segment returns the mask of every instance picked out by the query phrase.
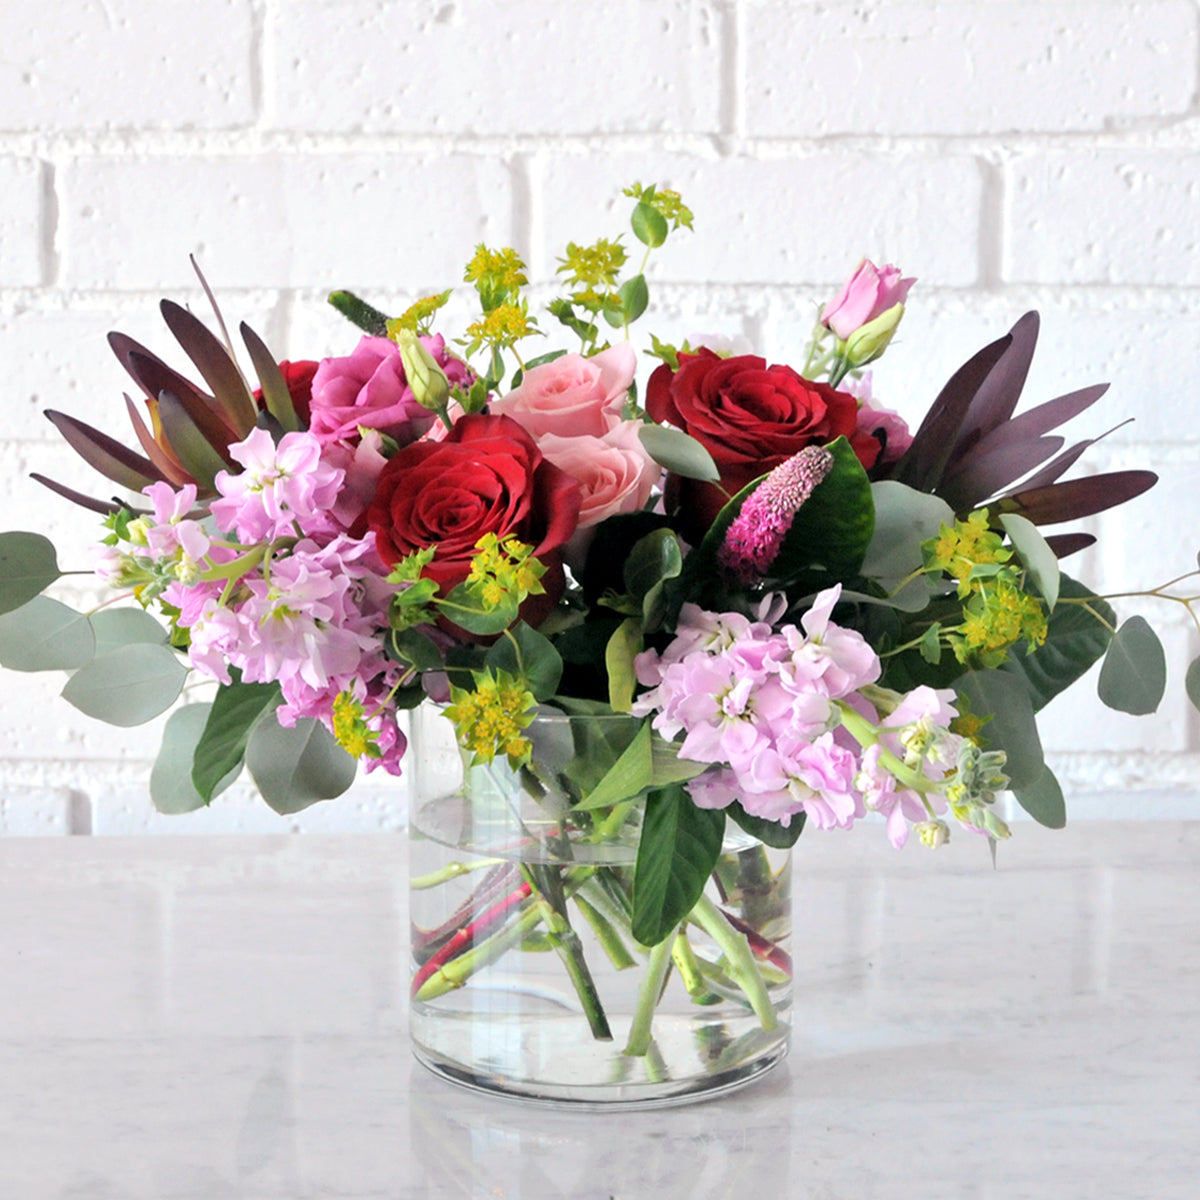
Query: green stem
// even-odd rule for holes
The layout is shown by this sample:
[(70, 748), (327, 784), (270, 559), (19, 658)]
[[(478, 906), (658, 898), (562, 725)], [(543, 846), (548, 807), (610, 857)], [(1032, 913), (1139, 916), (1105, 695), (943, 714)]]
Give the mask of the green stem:
[(450, 880), (477, 870), (502, 864), (504, 860), (491, 858), (465, 864), (455, 861), (434, 872), (412, 878), (409, 887), (416, 890), (422, 890), (437, 886)]
[(651, 949), (639, 990), (637, 1005), (631, 1025), (627, 1043), (622, 1053), (632, 1056), (645, 1056), (650, 1048), (652, 1019), (664, 986), (672, 961), (671, 955), (673, 939), (668, 937)]
[(704, 980), (700, 964), (683, 929), (681, 929), (674, 938), (671, 957), (687, 992), (696, 1003), (703, 1004), (717, 999)]
[(702, 895), (689, 917), (704, 930), (719, 948), (725, 958), (729, 975), (742, 990), (765, 1031), (769, 1032), (776, 1028), (777, 1017), (761, 973), (745, 936), (733, 929), (713, 902), (706, 896)]
[(575, 896), (575, 903), (592, 929), (601, 946), (615, 969), (624, 970), (636, 965), (636, 961), (630, 953), (619, 933), (610, 920), (581, 894)]
[(474, 973), (503, 956), (512, 946), (516, 945), (542, 921), (542, 914), (532, 899), (525, 901), (518, 919), (463, 954), (446, 963), (421, 986), (414, 999), (420, 1001), (428, 1001), (463, 986)]

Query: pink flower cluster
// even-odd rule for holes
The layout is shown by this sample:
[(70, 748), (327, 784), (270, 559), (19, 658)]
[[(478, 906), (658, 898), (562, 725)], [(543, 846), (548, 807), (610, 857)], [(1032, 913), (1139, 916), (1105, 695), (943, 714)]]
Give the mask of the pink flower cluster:
[[(879, 658), (859, 633), (839, 627), (829, 619), (841, 590), (839, 586), (820, 593), (798, 627), (732, 613), (716, 614), (685, 604), (676, 637), (663, 654), (647, 650), (634, 661), (639, 681), (650, 689), (633, 702), (635, 715), (653, 715), (652, 724), (668, 740), (684, 734), (678, 757), (712, 766), (687, 786), (694, 801), (703, 808), (724, 808), (737, 799), (749, 814), (788, 825), (799, 812), (819, 828), (848, 828), (871, 809), (885, 815), (892, 844), (904, 845), (910, 825), (946, 808), (946, 800), (935, 792), (937, 780), (954, 767), (957, 739), (945, 729), (954, 713), (948, 702), (953, 693), (918, 687), (884, 720), (859, 691), (879, 679)], [(892, 774), (882, 761), (889, 756), (914, 763), (930, 786), (924, 797)], [(867, 747), (845, 727), (846, 707), (874, 731)], [(915, 761), (911, 745), (919, 736), (923, 738)]]

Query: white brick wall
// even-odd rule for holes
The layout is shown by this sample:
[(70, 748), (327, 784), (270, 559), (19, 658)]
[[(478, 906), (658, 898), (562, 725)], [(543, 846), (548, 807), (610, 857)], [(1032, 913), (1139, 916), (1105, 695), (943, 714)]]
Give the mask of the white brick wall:
[[(1200, 106), (1200, 0), (617, 0), (604, 6), (518, 0), (8, 0), (0, 9), (0, 496), (7, 527), (45, 529), (77, 564), (90, 538), (77, 513), (24, 478), (35, 468), (87, 485), (39, 413), (57, 406), (119, 433), (125, 379), (102, 339), (115, 326), (177, 360), (155, 310), (159, 295), (200, 302), (186, 256), (198, 254), (230, 318), (248, 318), (280, 353), (311, 358), (348, 349), (355, 333), (323, 304), (331, 287), (354, 287), (394, 309), (426, 291), (454, 284), (475, 241), (511, 242), (528, 255), (535, 280), (548, 283), (563, 243), (613, 231), (626, 219), (619, 188), (636, 178), (679, 185), (697, 214), (697, 235), (671, 244), (652, 267), (658, 331), (677, 338), (698, 330), (748, 334), (767, 354), (785, 360), (807, 336), (816, 306), (861, 254), (898, 262), (920, 278), (901, 337), (876, 376), (879, 395), (918, 418), (952, 368), (1031, 306), (1043, 311), (1042, 346), (1028, 385), (1030, 403), (1107, 377), (1113, 390), (1080, 425), (1080, 437), (1137, 417), (1091, 453), (1092, 469), (1152, 463), (1163, 477), (1156, 492), (1093, 524), (1102, 543), (1069, 565), (1099, 587), (1151, 585), (1193, 563), (1200, 457), (1195, 395), (1200, 385)], [(144, 788), (154, 730), (115, 731), (88, 723), (55, 699), (58, 680), (0, 674), (0, 835), (397, 827), (410, 785), (367, 780), (349, 799), (282, 822), (241, 790), (202, 814), (167, 820), (150, 811)], [(1046, 737), (1078, 814), (1112, 814), (1114, 790), (1137, 794), (1120, 812), (1193, 814), (1200, 760), (1197, 715), (1182, 701), (1178, 680), (1200, 641), (1184, 614), (1163, 607), (1174, 690), (1152, 730), (1080, 693), (1047, 714)]]

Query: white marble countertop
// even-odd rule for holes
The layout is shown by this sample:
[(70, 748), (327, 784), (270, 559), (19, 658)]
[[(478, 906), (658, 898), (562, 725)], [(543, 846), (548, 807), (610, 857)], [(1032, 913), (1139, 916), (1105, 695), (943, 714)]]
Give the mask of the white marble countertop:
[(587, 1200), (783, 1196), (831, 1200), (1073, 1198), (1192, 1200), (1200, 1191), (1200, 822), (1091, 823), (1055, 834), (1022, 824), (992, 872), (983, 846), (964, 836), (933, 854), (915, 845), (896, 855), (876, 830), (802, 838), (797, 850), (797, 1027), (789, 1060), (759, 1085), (731, 1097), (663, 1112), (597, 1116), (539, 1110), (465, 1093), (427, 1075), (408, 1055), (404, 1001), (405, 849), (402, 836), (12, 839), (0, 843), (0, 1200), (252, 1200), (583, 1197)]

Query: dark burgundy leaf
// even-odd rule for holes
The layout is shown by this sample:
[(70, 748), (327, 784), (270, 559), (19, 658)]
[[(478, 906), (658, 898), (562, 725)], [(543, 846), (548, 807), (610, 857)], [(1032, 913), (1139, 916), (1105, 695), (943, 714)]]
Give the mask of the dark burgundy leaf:
[(192, 482), (191, 478), (171, 452), (155, 441), (153, 435), (145, 424), (132, 399), (126, 393), (124, 397), (128, 414), (142, 448), (153, 463), (171, 483), (177, 487)]
[(1081, 532), (1050, 535), (1045, 538), (1047, 544), (1056, 556), (1060, 559), (1064, 558), (1095, 543), (1097, 539), (1094, 535)]
[(192, 414), (179, 398), (165, 390), (159, 395), (158, 412), (165, 436), (184, 467), (204, 489), (212, 491), (216, 473), (233, 465), (222, 456), (192, 418)]
[(31, 473), (30, 477), (57, 494), (74, 503), (92, 511), (106, 515), (127, 508), (136, 513), (150, 511), (132, 507), (115, 498), (105, 501), (80, 493), (39, 473)]
[(1017, 511), (1035, 524), (1049, 524), (1086, 517), (1123, 503), (1145, 492), (1157, 482), (1157, 474), (1144, 470), (1129, 470), (1102, 474), (1082, 479), (1055, 483), (1045, 487), (1022, 490), (1011, 497), (1016, 507), (1005, 505), (1005, 511)]
[(253, 429), (257, 411), (253, 398), (240, 371), (224, 346), (199, 319), (182, 306), (165, 299), (159, 304), (163, 318), (212, 391), (227, 423), (235, 429), (239, 437), (243, 437)]
[(1022, 483), (1022, 490), (1029, 490), (1043, 487), (1058, 480), (1082, 455), (1088, 448), (1132, 420), (1131, 418), (1111, 428), (1095, 438), (1085, 440), (1070, 447), (1034, 475)]
[(152, 462), (115, 439), (68, 415), (48, 409), (45, 414), (68, 443), (91, 467), (115, 483), (137, 492), (150, 484), (165, 478)]
[(966, 511), (1002, 491), (1062, 448), (1064, 440), (1060, 435), (1026, 440), (1015, 444), (999, 446), (938, 486), (935, 492), (957, 511)]
[[(237, 436), (214, 406), (216, 401), (197, 389), (181, 376), (167, 368), (168, 374), (160, 375), (164, 381), (154, 394), (161, 399), (162, 394), (169, 393), (181, 404), (193, 423), (219, 455), (225, 458), (231, 441), (237, 440)], [(135, 350), (130, 357), (133, 364), (145, 378), (156, 378), (151, 364)], [(168, 433), (168, 440), (179, 453)]]

